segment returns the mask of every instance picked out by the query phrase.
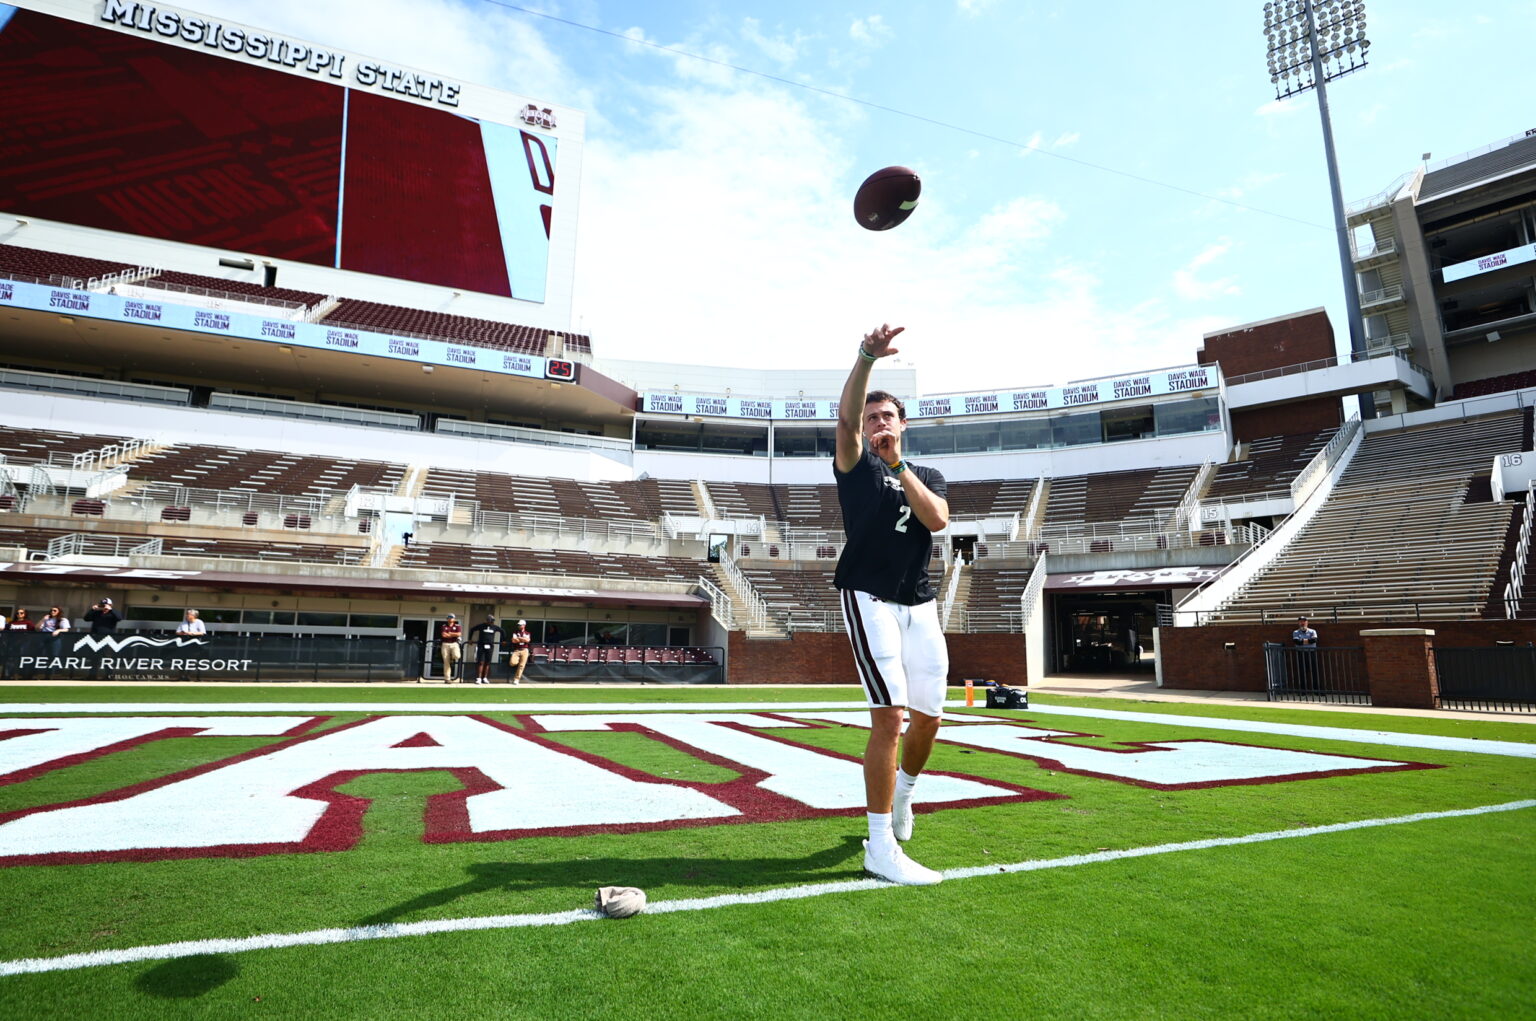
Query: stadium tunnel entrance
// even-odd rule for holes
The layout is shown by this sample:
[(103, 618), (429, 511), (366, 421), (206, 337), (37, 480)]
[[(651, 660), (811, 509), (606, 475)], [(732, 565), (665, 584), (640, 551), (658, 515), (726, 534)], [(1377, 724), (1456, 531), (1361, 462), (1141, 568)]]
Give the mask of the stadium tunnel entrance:
[(1051, 672), (1068, 672), (1153, 671), (1153, 632), (1158, 604), (1170, 602), (1169, 590), (1159, 590), (1058, 593), (1048, 596), (1051, 627)]

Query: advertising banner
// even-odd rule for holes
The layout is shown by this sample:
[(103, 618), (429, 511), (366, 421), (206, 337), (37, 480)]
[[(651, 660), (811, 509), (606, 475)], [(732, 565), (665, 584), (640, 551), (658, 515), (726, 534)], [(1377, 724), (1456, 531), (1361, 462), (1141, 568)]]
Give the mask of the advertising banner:
[(540, 379), (544, 378), (546, 361), (544, 357), (418, 338), (405, 338), (367, 331), (226, 311), (215, 311), (166, 301), (157, 301), (0, 279), (0, 304), (66, 315), (144, 324), (228, 337), (417, 362), (437, 366), (467, 368), (494, 373)]
[[(1219, 385), (1219, 374), (1216, 366), (1196, 365), (1050, 388), (1011, 390), (920, 398), (906, 402), (908, 420), (1065, 409), (1212, 389)], [(834, 400), (775, 400), (658, 392), (642, 393), (641, 412), (739, 419), (761, 419), (782, 422), (805, 421), (836, 421), (839, 403)]]

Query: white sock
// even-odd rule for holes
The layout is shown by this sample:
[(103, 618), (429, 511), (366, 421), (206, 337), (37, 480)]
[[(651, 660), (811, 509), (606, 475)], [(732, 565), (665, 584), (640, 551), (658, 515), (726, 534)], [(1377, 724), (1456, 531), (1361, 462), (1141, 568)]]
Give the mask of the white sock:
[(892, 813), (879, 813), (869, 812), (867, 815), (871, 845), (887, 845), (895, 842), (892, 828)]
[(910, 800), (918, 776), (907, 774), (904, 770), (898, 769), (895, 793), (895, 797), (899, 800)]

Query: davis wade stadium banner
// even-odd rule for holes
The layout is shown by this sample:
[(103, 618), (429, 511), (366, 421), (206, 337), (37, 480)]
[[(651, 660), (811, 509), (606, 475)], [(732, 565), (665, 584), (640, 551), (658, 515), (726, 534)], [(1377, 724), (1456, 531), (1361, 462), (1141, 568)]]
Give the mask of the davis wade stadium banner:
[[(1058, 410), (1136, 399), (1159, 397), (1218, 388), (1219, 374), (1216, 366), (1188, 366), (1051, 388), (1003, 391), (923, 398), (908, 402), (907, 411), (909, 419), (929, 419), (988, 414)], [(642, 395), (642, 412), (661, 414), (784, 421), (837, 419), (838, 402), (825, 400), (777, 400), (653, 392)]]
[[(404, 338), (357, 329), (339, 328), (285, 319), (270, 319), (246, 313), (214, 310), (156, 300), (0, 279), (0, 307), (11, 306), (70, 316), (101, 319), (249, 340), (335, 351), (532, 378), (544, 378), (549, 362), (543, 357), (419, 338)], [(168, 298), (177, 292), (164, 292)]]

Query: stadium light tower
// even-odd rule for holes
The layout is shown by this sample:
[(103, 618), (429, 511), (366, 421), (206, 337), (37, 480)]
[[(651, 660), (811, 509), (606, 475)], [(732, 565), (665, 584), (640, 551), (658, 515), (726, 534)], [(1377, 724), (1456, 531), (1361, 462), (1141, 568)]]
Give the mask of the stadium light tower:
[[(1317, 93), (1345, 295), (1351, 353), (1357, 356), (1365, 350), (1364, 329), (1343, 204), (1325, 84), (1366, 66), (1367, 39), (1364, 0), (1271, 0), (1264, 4), (1264, 31), (1268, 45), (1268, 68), (1278, 101), (1315, 88)], [(1358, 395), (1361, 419), (1375, 418), (1374, 395)]]

